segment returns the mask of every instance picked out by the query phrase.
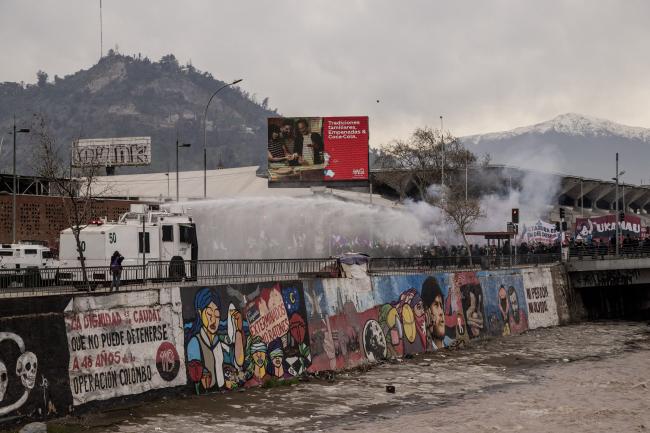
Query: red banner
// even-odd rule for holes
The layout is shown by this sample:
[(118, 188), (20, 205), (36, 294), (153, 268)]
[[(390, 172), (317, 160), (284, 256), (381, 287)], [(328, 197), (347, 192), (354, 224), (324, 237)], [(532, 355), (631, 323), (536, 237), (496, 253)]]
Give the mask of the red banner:
[(586, 218), (576, 218), (576, 231), (575, 229), (576, 238), (587, 239), (597, 239), (604, 241), (616, 236), (616, 225), (618, 224), (620, 228), (620, 234), (623, 236), (629, 236), (633, 238), (638, 238), (641, 234), (641, 220), (637, 215), (625, 214), (624, 221), (618, 222), (616, 214), (605, 215), (605, 216)]

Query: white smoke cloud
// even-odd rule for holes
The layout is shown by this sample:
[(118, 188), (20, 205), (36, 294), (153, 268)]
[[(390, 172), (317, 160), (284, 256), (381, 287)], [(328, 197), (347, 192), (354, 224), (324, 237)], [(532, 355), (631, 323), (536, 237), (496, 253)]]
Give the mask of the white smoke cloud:
[[(371, 244), (414, 246), (462, 244), (462, 240), (453, 226), (446, 222), (441, 210), (422, 201), (407, 200), (402, 206), (394, 208), (342, 200), (336, 198), (315, 196), (302, 198), (282, 197), (237, 198), (191, 202), (190, 213), (196, 223), (199, 242), (199, 258), (204, 259), (249, 259), (328, 257), (352, 249), (363, 252), (372, 252)], [(472, 229), (478, 231), (505, 231), (513, 208), (520, 208), (520, 223), (532, 223), (539, 219), (546, 220), (558, 193), (560, 178), (549, 174), (556, 166), (556, 157), (549, 152), (532, 155), (518, 155), (509, 161), (509, 166), (533, 165), (538, 171), (513, 171), (513, 180), (503, 176), (496, 180), (494, 171), (487, 170), (479, 175), (478, 184), (499, 182), (508, 186), (504, 192), (486, 195), (481, 198), (481, 206), (485, 215)], [(440, 186), (434, 185), (429, 188), (431, 194), (440, 194)], [(483, 243), (482, 238), (470, 238), (470, 243)]]
[[(505, 195), (495, 194), (484, 195), (481, 199), (481, 206), (486, 216), (476, 224), (483, 230), (505, 231), (507, 222), (511, 220), (511, 211), (514, 207), (520, 210), (520, 224), (526, 224), (533, 223), (540, 219), (548, 221), (550, 212), (557, 198), (561, 178), (553, 174), (559, 165), (559, 155), (547, 149), (536, 153), (519, 153), (510, 157), (506, 165), (510, 167), (525, 167), (529, 170), (522, 172), (517, 170), (513, 175), (515, 179), (501, 179), (509, 184)], [(519, 177), (519, 173), (523, 173), (523, 177)], [(508, 173), (507, 168), (503, 173)]]
[(285, 258), (301, 258), (326, 257), (339, 252), (337, 245), (353, 242), (358, 249), (368, 251), (370, 241), (394, 245), (426, 245), (434, 242), (431, 232), (427, 227), (428, 219), (424, 213), (430, 211), (425, 209), (414, 212), (403, 209), (395, 209), (322, 197), (299, 198), (287, 197), (259, 197), (200, 201), (191, 203), (191, 214), (197, 225), (197, 234), (199, 241), (199, 255), (200, 259)]

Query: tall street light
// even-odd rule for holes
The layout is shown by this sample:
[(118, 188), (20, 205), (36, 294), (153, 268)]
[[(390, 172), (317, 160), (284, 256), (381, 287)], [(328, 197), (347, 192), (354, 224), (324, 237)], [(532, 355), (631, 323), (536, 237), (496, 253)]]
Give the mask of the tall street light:
[(244, 79), (237, 79), (230, 83), (224, 85), (215, 91), (211, 96), (204, 110), (203, 123), (204, 140), (203, 145), (204, 172), (204, 198), (207, 198), (207, 142), (206, 129), (207, 113), (209, 106), (215, 95), (225, 88), (236, 84), (242, 81)]
[(616, 201), (615, 208), (616, 212), (615, 221), (615, 229), (616, 227), (615, 236), (616, 236), (615, 243), (615, 253), (617, 257), (619, 254), (619, 239), (620, 235), (619, 206), (619, 177), (626, 173), (623, 171), (619, 171), (619, 154), (617, 151), (616, 156), (616, 177), (611, 179), (616, 181), (615, 193)]
[(14, 113), (13, 122), (13, 132), (11, 133), (13, 136), (13, 173), (12, 204), (12, 235), (13, 243), (16, 244), (16, 211), (17, 207), (16, 200), (17, 185), (16, 168), (16, 135), (19, 133), (28, 133), (31, 131), (26, 128), (22, 128), (17, 130), (16, 123), (15, 115)]
[(176, 190), (177, 202), (179, 202), (179, 152), (179, 148), (183, 147), (184, 148), (188, 148), (192, 145), (189, 143), (179, 143), (179, 141), (177, 137), (176, 144)]
[(441, 130), (440, 128), (441, 133), (441, 137), (442, 157), (441, 180), (441, 187), (445, 188), (444, 187), (444, 176), (445, 156), (444, 140), (443, 123), (443, 117), (441, 114), (440, 118)]

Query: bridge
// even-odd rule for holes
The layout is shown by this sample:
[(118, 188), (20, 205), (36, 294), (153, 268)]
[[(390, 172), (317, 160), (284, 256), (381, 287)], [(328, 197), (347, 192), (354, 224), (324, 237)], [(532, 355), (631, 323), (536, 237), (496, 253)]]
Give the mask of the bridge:
[(650, 310), (650, 244), (637, 247), (622, 247), (618, 255), (610, 250), (591, 249), (582, 247), (570, 249), (568, 259), (565, 263), (565, 268), (571, 288), (581, 293), (584, 304), (588, 312), (599, 312), (595, 317), (628, 317), (640, 314), (645, 316)]

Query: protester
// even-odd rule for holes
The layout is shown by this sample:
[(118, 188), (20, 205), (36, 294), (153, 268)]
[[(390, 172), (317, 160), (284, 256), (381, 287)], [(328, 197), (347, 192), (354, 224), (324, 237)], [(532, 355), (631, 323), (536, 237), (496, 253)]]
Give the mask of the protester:
[(112, 276), (111, 293), (115, 288), (115, 291), (119, 291), (119, 289), (121, 278), (122, 266), (122, 262), (125, 258), (116, 250), (111, 257), (110, 269)]

